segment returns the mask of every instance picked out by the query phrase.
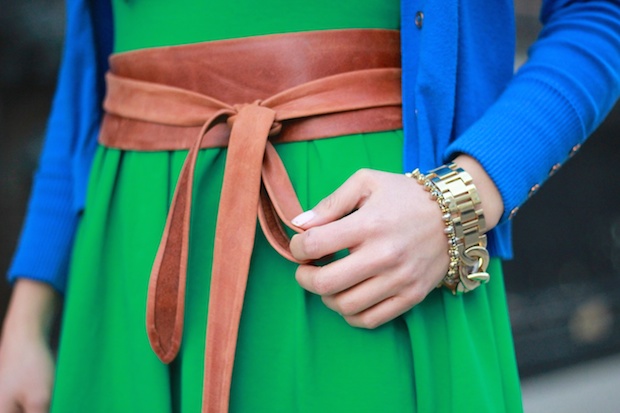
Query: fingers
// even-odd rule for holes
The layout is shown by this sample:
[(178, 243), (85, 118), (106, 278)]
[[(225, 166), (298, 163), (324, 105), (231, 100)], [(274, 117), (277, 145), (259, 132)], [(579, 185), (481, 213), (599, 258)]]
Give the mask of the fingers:
[(410, 276), (411, 270), (401, 269), (388, 271), (379, 275), (374, 275), (377, 269), (365, 262), (361, 262), (351, 255), (340, 260), (323, 267), (316, 267), (308, 265), (300, 266), (296, 274), (297, 280), (302, 287), (309, 291), (322, 296), (322, 300), (326, 306), (343, 316), (348, 323), (355, 327), (368, 328), (375, 328), (397, 317), (421, 302), (434, 287), (426, 285), (424, 281)]
[(349, 316), (344, 316), (344, 318), (350, 326), (369, 329), (374, 329), (386, 323), (403, 314), (414, 306), (408, 302), (410, 301), (402, 296), (393, 296), (360, 313)]
[(369, 279), (362, 284), (334, 296), (324, 296), (323, 301), (327, 306), (342, 315), (346, 322), (354, 327), (374, 329), (396, 318), (423, 301), (428, 294), (428, 290), (417, 285), (403, 285), (397, 282), (393, 282), (394, 278), (387, 275)]
[(293, 224), (301, 228), (305, 229), (337, 220), (350, 213), (361, 206), (371, 193), (371, 184), (370, 186), (372, 172), (365, 169), (361, 169), (354, 174), (348, 179), (337, 189), (331, 194), (322, 200), (311, 210), (305, 212), (296, 217), (292, 221)]
[(343, 316), (352, 316), (362, 312), (391, 297), (399, 294), (399, 287), (392, 277), (375, 276), (368, 279), (364, 282), (349, 289), (336, 294), (323, 296), (322, 299), (326, 306)]
[(356, 217), (356, 212), (342, 219), (323, 225), (311, 228), (302, 233), (293, 236), (290, 243), (290, 248), (291, 252), (295, 258), (301, 261), (316, 260), (345, 249), (353, 248), (359, 245), (363, 242), (363, 235), (359, 230)]
[(322, 295), (322, 301), (327, 307), (341, 315), (350, 326), (369, 329), (374, 329), (398, 317), (422, 301), (428, 293), (426, 289), (411, 285), (404, 287), (401, 283), (393, 281), (397, 278), (389, 275), (383, 275), (370, 278), (354, 287), (332, 295)]
[(336, 294), (362, 282), (372, 276), (375, 272), (375, 268), (365, 261), (360, 260), (352, 255), (343, 258), (321, 267), (310, 265), (300, 265), (297, 270), (296, 275), (297, 282), (305, 289), (315, 294), (323, 296)]
[[(348, 323), (355, 327), (370, 328), (375, 328), (397, 317), (422, 301), (434, 287), (429, 288), (424, 286), (422, 282), (412, 282), (408, 274), (392, 272), (370, 277), (348, 288), (334, 294), (322, 294), (322, 300), (326, 306), (343, 316)], [(319, 289), (323, 288), (323, 284), (318, 283)]]

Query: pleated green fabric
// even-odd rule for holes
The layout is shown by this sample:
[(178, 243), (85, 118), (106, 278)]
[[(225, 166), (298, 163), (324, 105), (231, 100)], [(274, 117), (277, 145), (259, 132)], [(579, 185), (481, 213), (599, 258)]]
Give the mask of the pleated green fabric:
[[(491, 266), (492, 282), (472, 293), (457, 297), (444, 290), (437, 290), (407, 314), (373, 331), (350, 327), (337, 313), (326, 308), (319, 297), (304, 291), (294, 280), (296, 265), (281, 258), (270, 246), (258, 229), (241, 322), (233, 376), (230, 411), (234, 413), (297, 413), (522, 412), (521, 399), (500, 263), (495, 259)], [(207, 149), (200, 152), (195, 177), (184, 334), (179, 356), (168, 366), (157, 360), (148, 343), (145, 320), (148, 279), (175, 185), (186, 151), (141, 153), (100, 147), (97, 152), (90, 179), (88, 199), (76, 239), (65, 306), (52, 413), (115, 412), (187, 413), (200, 412), (204, 358), (205, 335), (215, 224), (226, 154), (226, 149)], [(266, 7), (279, 7), (279, 19), (271, 18), (267, 24), (245, 11), (246, 20), (236, 25), (216, 20), (209, 30), (194, 34), (179, 29), (215, 4), (195, 1), (119, 1), (114, 2), (118, 50), (221, 38), (230, 30), (231, 37), (296, 30), (349, 27), (398, 28), (398, 2), (381, 0), (325, 2), (326, 15), (310, 14), (306, 23), (291, 24), (288, 15), (307, 13), (301, 2), (287, 1), (285, 7), (276, 0), (266, 1)], [(277, 145), (303, 207), (310, 208), (339, 186), (356, 170), (364, 167), (395, 172), (402, 171), (402, 131), (393, 131)], [(236, 9), (251, 9), (253, 2), (235, 2)], [(153, 34), (156, 22), (162, 23), (158, 35)]]
[[(521, 408), (517, 373), (499, 263), (494, 261), (491, 270), (494, 281), (468, 295), (455, 297), (445, 290), (436, 290), (421, 304), (400, 318), (373, 331), (350, 327), (340, 316), (324, 306), (319, 297), (301, 290), (294, 278), (295, 265), (275, 254), (260, 232), (257, 238), (241, 324), (231, 399), (231, 412), (518, 412)], [(54, 412), (196, 412), (200, 411), (206, 321), (215, 220), (226, 150), (216, 149), (203, 150), (197, 164), (187, 295), (186, 325), (180, 355), (169, 367), (160, 363), (148, 345), (145, 326), (146, 296), (148, 279), (172, 192), (186, 153), (138, 153), (99, 148), (91, 176), (91, 189), (77, 239), (66, 304), (54, 399)], [(397, 131), (281, 145), (277, 146), (304, 207), (310, 208), (360, 167), (398, 172), (400, 168), (402, 134)]]

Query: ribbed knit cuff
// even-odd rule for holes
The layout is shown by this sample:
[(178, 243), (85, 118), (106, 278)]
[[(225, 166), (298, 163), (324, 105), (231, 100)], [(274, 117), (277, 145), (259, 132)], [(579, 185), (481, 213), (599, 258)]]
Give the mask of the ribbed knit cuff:
[(78, 218), (71, 204), (72, 198), (71, 194), (70, 175), (52, 176), (39, 173), (36, 178), (29, 205), (27, 217), (23, 227), (18, 246), (8, 273), (8, 279), (12, 282), (17, 278), (28, 278), (48, 283), (60, 293), (64, 292), (69, 259)]
[(540, 186), (554, 171), (570, 157), (573, 148), (585, 138), (585, 132), (578, 113), (568, 100), (554, 88), (535, 79), (522, 78), (512, 84), (494, 105), (487, 111), (485, 115), (450, 145), (445, 153), (446, 159), (451, 159), (459, 153), (467, 154), (478, 160), (494, 182), (501, 194), (504, 204), (504, 212), (500, 222), (507, 220)]

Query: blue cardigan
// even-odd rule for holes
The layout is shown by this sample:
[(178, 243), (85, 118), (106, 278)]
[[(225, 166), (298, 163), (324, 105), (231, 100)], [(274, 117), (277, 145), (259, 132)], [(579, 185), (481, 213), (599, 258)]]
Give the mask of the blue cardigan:
[[(617, 0), (544, 0), (541, 17), (544, 26), (539, 39), (531, 49), (529, 61), (513, 76), (513, 58), (515, 47), (513, 0), (402, 0), (403, 107), (405, 136), (405, 169), (430, 169), (461, 153), (469, 154), (480, 162), (499, 188), (505, 208), (501, 223), (489, 236), (490, 249), (495, 255), (510, 258), (510, 216), (570, 155), (600, 123), (613, 106), (620, 93), (620, 5)], [(108, 0), (67, 0), (67, 25), (64, 55), (46, 137), (19, 245), (9, 272), (9, 278), (26, 277), (50, 283), (58, 291), (63, 291), (74, 234), (84, 202), (88, 173), (95, 150), (104, 88), (102, 80), (112, 46), (111, 10)]]

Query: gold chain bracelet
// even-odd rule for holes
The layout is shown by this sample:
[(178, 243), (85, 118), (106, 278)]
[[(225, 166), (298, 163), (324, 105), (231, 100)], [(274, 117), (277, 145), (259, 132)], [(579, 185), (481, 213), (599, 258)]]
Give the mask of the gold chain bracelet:
[(413, 178), (427, 190), (440, 207), (445, 226), (444, 231), (448, 238), (450, 263), (448, 271), (439, 286), (445, 286), (455, 294), (459, 294), (471, 291), (489, 280), (490, 276), (486, 271), (489, 263), (489, 254), (486, 248), (487, 240), (484, 233), (486, 226), (479, 196), (470, 175), (453, 163), (429, 171), (425, 176), (417, 169), (405, 175)]

